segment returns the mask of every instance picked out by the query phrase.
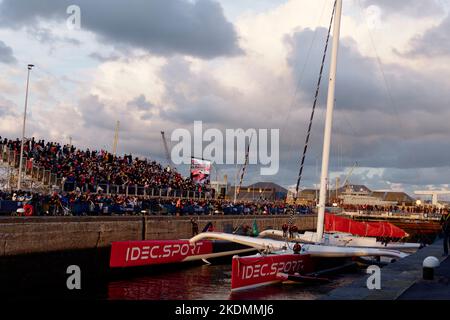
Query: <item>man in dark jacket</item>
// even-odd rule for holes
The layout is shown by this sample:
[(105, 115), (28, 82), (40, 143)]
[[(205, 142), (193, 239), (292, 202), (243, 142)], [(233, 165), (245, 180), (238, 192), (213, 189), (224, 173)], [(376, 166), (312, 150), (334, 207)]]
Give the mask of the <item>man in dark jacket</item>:
[(194, 218), (191, 218), (192, 230), (192, 235), (193, 237), (197, 235), (198, 235), (199, 231), (198, 227), (198, 223), (196, 222)]
[(448, 250), (450, 238), (450, 215), (447, 210), (441, 217), (441, 224), (444, 237), (444, 256), (447, 256), (448, 254)]

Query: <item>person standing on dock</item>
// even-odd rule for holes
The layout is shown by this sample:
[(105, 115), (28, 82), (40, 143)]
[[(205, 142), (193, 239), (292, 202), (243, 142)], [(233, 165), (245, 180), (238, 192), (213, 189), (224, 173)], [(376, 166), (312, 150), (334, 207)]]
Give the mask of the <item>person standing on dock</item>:
[(448, 256), (448, 250), (450, 238), (450, 215), (447, 210), (441, 217), (441, 224), (443, 232), (444, 238), (443, 244), (444, 248), (444, 252), (443, 256)]

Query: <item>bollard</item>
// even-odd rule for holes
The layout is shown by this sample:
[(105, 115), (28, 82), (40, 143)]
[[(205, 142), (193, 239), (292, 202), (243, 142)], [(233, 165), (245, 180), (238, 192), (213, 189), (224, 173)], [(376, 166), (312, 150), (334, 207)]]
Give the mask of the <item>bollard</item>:
[(24, 216), (25, 214), (25, 210), (22, 208), (18, 208), (16, 211), (16, 215), (19, 216)]
[(426, 280), (433, 280), (434, 278), (434, 271), (440, 264), (439, 260), (435, 257), (434, 256), (430, 256), (426, 258), (425, 258), (423, 262), (423, 279)]

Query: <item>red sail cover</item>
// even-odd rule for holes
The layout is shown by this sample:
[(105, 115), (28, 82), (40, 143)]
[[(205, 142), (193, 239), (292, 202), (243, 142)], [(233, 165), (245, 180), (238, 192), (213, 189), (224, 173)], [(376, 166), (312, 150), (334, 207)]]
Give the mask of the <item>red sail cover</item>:
[(360, 236), (373, 237), (403, 238), (409, 236), (406, 232), (400, 228), (388, 222), (360, 222), (350, 219), (326, 213), (325, 216), (325, 232), (342, 232)]

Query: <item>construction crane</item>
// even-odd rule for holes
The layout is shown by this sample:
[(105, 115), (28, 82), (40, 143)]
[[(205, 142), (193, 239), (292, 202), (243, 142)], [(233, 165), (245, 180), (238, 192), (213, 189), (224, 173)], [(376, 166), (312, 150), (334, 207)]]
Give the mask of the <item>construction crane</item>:
[(344, 181), (343, 186), (344, 187), (346, 187), (352, 174), (354, 170), (358, 165), (358, 164), (356, 161), (355, 163), (352, 168), (351, 168)]
[(168, 146), (165, 136), (165, 132), (163, 131), (161, 131), (161, 134), (164, 147), (165, 151), (166, 158), (168, 162), (168, 165), (171, 166), (172, 164), (172, 163)]
[[(114, 137), (113, 144), (113, 148), (112, 152), (115, 157), (117, 154), (117, 148), (119, 136), (120, 121), (117, 121), (116, 124)], [(70, 140), (71, 142), (71, 139)]]
[(253, 136), (253, 133), (251, 137), (250, 136), (249, 144), (248, 144), (245, 156), (245, 162), (237, 174), (238, 175), (240, 171), (241, 173), (239, 185), (236, 192), (236, 187), (235, 185), (234, 203), (236, 203), (236, 200), (239, 196), (243, 181), (245, 173), (249, 160), (250, 147)]

